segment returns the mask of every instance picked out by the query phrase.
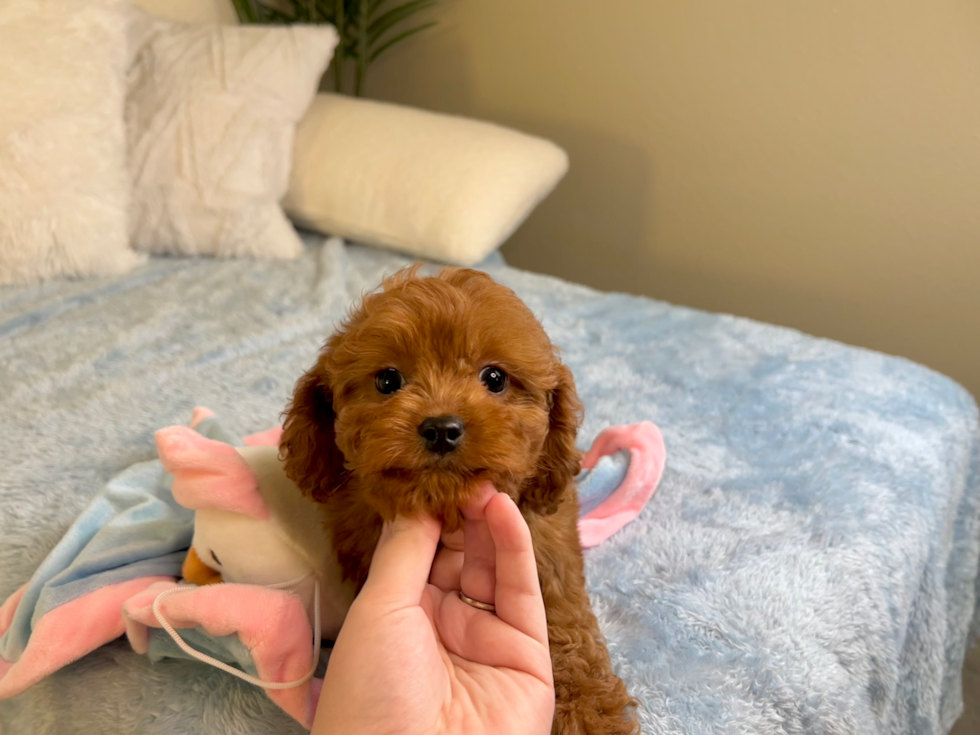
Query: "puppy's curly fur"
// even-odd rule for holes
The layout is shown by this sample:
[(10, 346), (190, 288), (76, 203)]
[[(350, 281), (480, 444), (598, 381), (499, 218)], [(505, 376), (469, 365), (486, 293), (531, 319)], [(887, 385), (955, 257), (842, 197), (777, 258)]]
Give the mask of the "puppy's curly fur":
[[(448, 267), (433, 277), (421, 278), (413, 267), (384, 280), (382, 291), (367, 296), (326, 344), (315, 365), (298, 382), (286, 418), (280, 447), (288, 476), (307, 494), (326, 505), (332, 539), (345, 575), (360, 587), (366, 578), (383, 519), (425, 511), (441, 519), (450, 532), (461, 525), (461, 511), (480, 482), (488, 480), (516, 500), (531, 530), (546, 610), (557, 697), (553, 733), (603, 735), (637, 732), (634, 701), (614, 672), (584, 586), (583, 564), (577, 529), (578, 505), (573, 480), (581, 466), (575, 442), (582, 412), (570, 371), (563, 365), (539, 322), (517, 296), (482, 272)], [(463, 433), (453, 451), (436, 452), (428, 448), (419, 427), (427, 417), (452, 416), (461, 421)], [(481, 381), (481, 371), (491, 366), (507, 374), (506, 388), (496, 393)], [(394, 392), (382, 393), (376, 381), (379, 373), (396, 369), (405, 382)]]

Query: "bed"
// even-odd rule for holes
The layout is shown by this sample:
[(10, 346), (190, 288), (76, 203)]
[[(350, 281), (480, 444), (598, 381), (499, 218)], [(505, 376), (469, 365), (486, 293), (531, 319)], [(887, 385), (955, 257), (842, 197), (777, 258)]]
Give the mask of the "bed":
[[(968, 642), (978, 631), (978, 552), (980, 548), (980, 428), (973, 398), (954, 382), (916, 364), (759, 323), (620, 294), (611, 294), (517, 270), (495, 255), (480, 266), (528, 301), (574, 371), (587, 414), (579, 442), (584, 448), (604, 426), (650, 420), (660, 425), (669, 457), (661, 486), (638, 520), (586, 555), (589, 589), (617, 669), (639, 701), (643, 733), (947, 733), (961, 710), (960, 672)], [(352, 301), (409, 260), (378, 249), (307, 235), (303, 256), (293, 261), (156, 258), (125, 276), (0, 289), (0, 600), (24, 583), (93, 494), (120, 469), (154, 456), (154, 429), (186, 421), (194, 405), (207, 405), (244, 433), (275, 423), (295, 380)], [(282, 733), (303, 731), (257, 689), (194, 661), (151, 662), (117, 640), (0, 705), (0, 733)]]

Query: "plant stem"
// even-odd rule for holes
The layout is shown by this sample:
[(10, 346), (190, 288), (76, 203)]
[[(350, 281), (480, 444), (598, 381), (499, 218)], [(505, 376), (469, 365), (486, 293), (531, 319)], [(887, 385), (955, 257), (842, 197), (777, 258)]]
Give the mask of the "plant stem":
[(368, 56), (368, 0), (358, 0), (357, 4), (358, 16), (358, 30), (355, 85), (354, 94), (358, 97), (363, 96), (366, 72), (369, 61)]
[(336, 30), (339, 37), (339, 41), (335, 50), (333, 61), (334, 70), (335, 90), (338, 94), (343, 93), (343, 69), (345, 62), (346, 22), (344, 11), (345, 0), (335, 0), (335, 16)]

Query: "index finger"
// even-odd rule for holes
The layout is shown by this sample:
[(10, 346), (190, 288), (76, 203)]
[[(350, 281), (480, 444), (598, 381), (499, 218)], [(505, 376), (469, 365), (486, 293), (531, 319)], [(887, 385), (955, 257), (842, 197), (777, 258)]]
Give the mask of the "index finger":
[(440, 523), (430, 517), (410, 518), (399, 516), (384, 526), (372, 559), (369, 574), (361, 593), (379, 602), (388, 601), (399, 607), (418, 605), (426, 586), (439, 539), (441, 528)]
[(513, 500), (507, 494), (501, 493), (492, 498), (485, 508), (486, 520), (495, 548), (496, 584), (494, 602), (498, 618), (547, 647), (548, 639), (546, 614), (538, 576), (530, 529)]
[(496, 558), (494, 541), (488, 527), (485, 511), (488, 501), (498, 493), (491, 484), (487, 483), (480, 487), (475, 497), (463, 511), (464, 518), (463, 549), (464, 547), (463, 562), (460, 573), (460, 589), (467, 595), (478, 600), (492, 602), (495, 594), (495, 574)]

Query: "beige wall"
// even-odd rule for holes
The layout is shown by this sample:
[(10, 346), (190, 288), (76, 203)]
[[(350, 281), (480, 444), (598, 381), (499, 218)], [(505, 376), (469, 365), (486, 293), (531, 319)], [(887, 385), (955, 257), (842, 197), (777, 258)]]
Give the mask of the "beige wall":
[(947, 372), (980, 396), (980, 3), (957, 0), (859, 0), (844, 2), (691, 0), (444, 0), (431, 13), (441, 24), (378, 62), (367, 90), (371, 96), (490, 119), (552, 138), (568, 150), (572, 166), (567, 178), (503, 249), (511, 263), (605, 288), (625, 290), (711, 310), (731, 312), (906, 356)]

